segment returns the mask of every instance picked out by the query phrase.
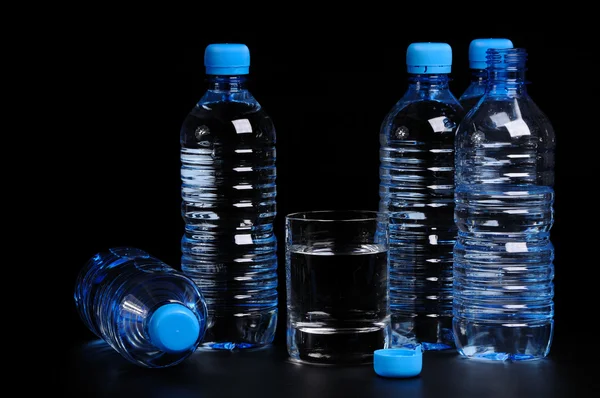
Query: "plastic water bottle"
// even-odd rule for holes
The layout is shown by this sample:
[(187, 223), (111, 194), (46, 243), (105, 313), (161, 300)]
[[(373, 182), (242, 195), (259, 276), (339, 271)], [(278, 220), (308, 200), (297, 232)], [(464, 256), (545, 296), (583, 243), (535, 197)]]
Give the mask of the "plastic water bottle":
[(469, 59), (469, 67), (471, 74), (470, 83), (459, 99), (459, 101), (463, 107), (465, 114), (474, 107), (484, 94), (487, 86), (487, 69), (486, 51), (490, 48), (513, 48), (513, 42), (506, 38), (478, 38), (470, 42), (468, 55)]
[(408, 89), (383, 120), (380, 133), (380, 211), (386, 215), (389, 226), (390, 307), (392, 316), (392, 347), (400, 347), (421, 343), (424, 350), (441, 350), (453, 348), (452, 323), (452, 251), (456, 235), (456, 229), (453, 218), (454, 204), (454, 137), (457, 126), (463, 115), (463, 109), (449, 87), (453, 51), (448, 43), (411, 43), (407, 49)]
[(276, 214), (276, 135), (273, 122), (248, 89), (250, 54), (247, 45), (232, 43), (216, 44), (206, 46), (204, 59), (208, 88), (184, 121), (180, 132), (182, 195), (182, 214), (185, 224), (185, 230), (182, 240), (182, 269), (201, 289), (207, 301), (209, 312), (209, 324), (205, 338), (200, 348), (229, 350), (261, 347), (273, 342), (277, 321), (277, 243), (273, 224)]
[(179, 363), (195, 351), (203, 338), (206, 326), (207, 310), (203, 296), (193, 281), (168, 265), (140, 249), (121, 247), (98, 253), (83, 266), (76, 280), (74, 297), (77, 310), (84, 323), (94, 334), (103, 339), (127, 360), (138, 365), (151, 368), (168, 367)]
[(458, 350), (465, 357), (502, 361), (516, 361), (544, 358), (549, 352), (553, 334), (553, 305), (554, 249), (549, 237), (553, 221), (555, 137), (552, 124), (527, 93), (525, 75), (527, 54), (525, 48), (508, 49), (489, 49), (487, 53), (488, 87), (482, 99), (464, 119), (458, 128), (456, 140), (456, 198), (455, 217), (459, 232), (454, 251), (454, 333)]

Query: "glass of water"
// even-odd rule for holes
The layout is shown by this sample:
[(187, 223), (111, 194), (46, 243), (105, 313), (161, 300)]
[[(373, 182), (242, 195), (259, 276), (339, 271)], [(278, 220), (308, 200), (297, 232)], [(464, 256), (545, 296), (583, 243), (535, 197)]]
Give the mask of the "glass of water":
[(286, 216), (286, 282), (287, 304), (287, 349), (291, 360), (302, 363), (327, 364), (365, 364), (373, 362), (373, 351), (390, 347), (391, 331), (389, 305), (388, 264), (388, 241), (386, 227), (380, 214), (376, 211), (346, 210), (325, 210), (319, 211), (293, 213)]

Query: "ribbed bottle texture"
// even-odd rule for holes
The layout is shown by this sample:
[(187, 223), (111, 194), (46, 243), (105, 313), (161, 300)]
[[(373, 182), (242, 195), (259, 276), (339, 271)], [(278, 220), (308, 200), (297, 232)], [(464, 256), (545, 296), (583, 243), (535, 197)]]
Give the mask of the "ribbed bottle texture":
[(203, 296), (193, 281), (168, 265), (145, 252), (135, 248), (121, 247), (98, 253), (89, 260), (80, 271), (76, 281), (74, 297), (77, 310), (84, 324), (95, 334), (104, 340), (129, 361), (142, 366), (154, 368), (172, 366), (182, 361), (194, 352), (203, 338), (206, 326), (207, 310)]
[[(392, 347), (421, 343), (424, 350), (443, 350), (455, 347), (451, 330), (452, 302), (452, 251), (456, 236), (456, 229), (453, 218), (454, 206), (454, 134), (462, 115), (462, 108), (449, 89), (449, 76), (451, 61), (450, 46), (425, 43), (418, 46), (411, 55), (411, 46), (407, 54), (407, 64), (411, 71), (406, 92), (385, 118), (381, 126), (380, 139), (380, 211), (388, 215), (389, 247), (390, 301), (393, 334)], [(426, 64), (433, 59), (433, 65)]]
[(247, 56), (247, 48), (218, 45), (217, 50), (230, 51), (231, 59), (218, 58), (207, 49), (207, 72), (209, 57), (212, 69), (215, 64), (222, 67), (218, 73), (234, 73), (229, 75), (207, 75), (208, 89), (183, 122), (180, 138), (181, 150), (182, 210), (185, 227), (182, 243), (182, 269), (201, 289), (207, 301), (209, 312), (209, 326), (202, 347), (227, 350), (260, 347), (273, 341), (277, 320), (277, 242), (273, 224), (276, 214), (276, 135), (272, 120), (248, 90), (246, 74), (240, 74), (240, 68), (229, 68), (230, 63), (239, 59), (240, 51)]
[(550, 230), (553, 224), (555, 135), (550, 121), (527, 94), (525, 76), (526, 50), (518, 48), (508, 49), (488, 49), (487, 54), (489, 82), (482, 100), (465, 118), (457, 130), (456, 147), (456, 173), (455, 218), (459, 233), (454, 251), (454, 333), (458, 350), (463, 356), (494, 360), (526, 360), (543, 358), (549, 353), (553, 332), (553, 307), (554, 249), (550, 239)]

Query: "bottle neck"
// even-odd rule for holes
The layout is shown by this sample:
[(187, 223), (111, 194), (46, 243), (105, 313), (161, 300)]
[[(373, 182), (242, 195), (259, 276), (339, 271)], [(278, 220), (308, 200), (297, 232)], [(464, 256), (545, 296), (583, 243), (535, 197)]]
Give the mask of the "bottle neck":
[(428, 92), (432, 93), (436, 92), (447, 91), (449, 90), (449, 83), (450, 79), (448, 74), (439, 74), (435, 75), (431, 74), (409, 74), (408, 81), (408, 90), (411, 91)]
[(210, 91), (222, 93), (224, 92), (231, 93), (246, 91), (248, 90), (247, 85), (247, 76), (245, 75), (219, 76), (221, 75), (207, 75), (208, 89)]
[(487, 52), (487, 66), (488, 77), (487, 90), (492, 95), (506, 95), (511, 97), (526, 94), (526, 86), (527, 82), (525, 78), (526, 66), (526, 53), (524, 49), (514, 48), (509, 49), (489, 49)]
[(207, 90), (204, 95), (200, 100), (198, 105), (217, 102), (243, 102), (248, 103), (254, 101), (254, 99), (247, 87), (247, 75), (233, 75), (229, 76), (213, 75), (207, 75), (206, 79), (208, 84)]
[(526, 88), (525, 71), (513, 71), (507, 72), (491, 71), (488, 80), (487, 89), (490, 94), (497, 94), (513, 96), (525, 94), (527, 92)]
[(476, 85), (485, 86), (487, 83), (488, 78), (488, 74), (486, 69), (471, 69), (470, 81), (471, 85)]

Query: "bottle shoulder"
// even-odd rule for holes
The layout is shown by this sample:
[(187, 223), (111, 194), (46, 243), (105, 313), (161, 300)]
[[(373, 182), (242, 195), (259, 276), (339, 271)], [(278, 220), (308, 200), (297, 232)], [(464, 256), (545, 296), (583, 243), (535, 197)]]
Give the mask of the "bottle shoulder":
[(468, 99), (475, 97), (480, 98), (484, 95), (486, 90), (486, 86), (481, 84), (473, 83), (471, 83), (464, 91), (459, 97), (459, 102)]
[(462, 116), (463, 111), (462, 106), (456, 98), (452, 100), (442, 100), (425, 98), (421, 99), (405, 99), (403, 98), (398, 101), (390, 110), (386, 116), (388, 118), (394, 118), (408, 112), (417, 112), (425, 114), (436, 114), (434, 113)]
[(259, 103), (250, 90), (246, 89), (233, 91), (227, 90), (218, 90), (208, 89), (203, 94), (196, 105), (200, 105), (214, 103), (225, 103), (229, 102), (236, 103), (242, 103), (261, 108)]
[(404, 139), (411, 139), (408, 137), (419, 132), (419, 136), (430, 133), (442, 133), (453, 135), (457, 125), (463, 117), (463, 109), (459, 102), (454, 98), (448, 100), (426, 99), (413, 99), (401, 98), (387, 114), (382, 122), (380, 131), (383, 141), (390, 138), (397, 138), (398, 131), (403, 131)]
[(416, 102), (431, 101), (445, 103), (450, 105), (459, 103), (458, 98), (449, 88), (434, 89), (428, 88), (420, 89), (416, 89), (410, 86), (403, 94), (397, 102), (396, 105)]
[(274, 145), (276, 137), (276, 131), (273, 121), (270, 116), (258, 102), (245, 102), (225, 100), (227, 101), (200, 102), (189, 112), (182, 124), (180, 132), (180, 143), (187, 147), (203, 147), (207, 148), (220, 143), (227, 143), (236, 145), (245, 143), (255, 145)]
[(245, 116), (267, 118), (271, 119), (269, 115), (266, 111), (257, 101), (246, 101), (228, 100), (200, 101), (189, 111), (187, 117), (206, 118), (216, 117), (216, 118), (233, 120), (241, 118)]
[(476, 135), (481, 139), (485, 137), (502, 142), (509, 142), (516, 138), (523, 139), (534, 139), (547, 147), (553, 147), (555, 143), (555, 131), (549, 118), (529, 96), (511, 98), (490, 96), (486, 94), (472, 109), (467, 112), (457, 128), (457, 141), (460, 143), (467, 140), (467, 138)]

